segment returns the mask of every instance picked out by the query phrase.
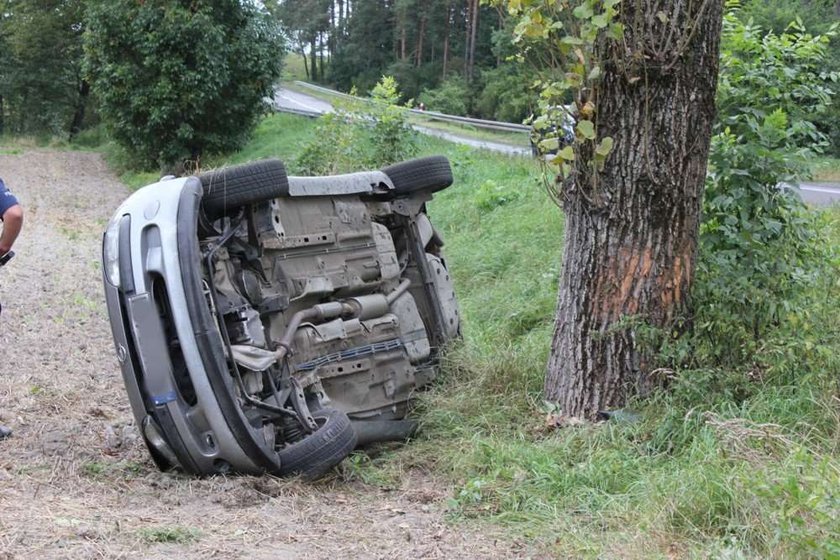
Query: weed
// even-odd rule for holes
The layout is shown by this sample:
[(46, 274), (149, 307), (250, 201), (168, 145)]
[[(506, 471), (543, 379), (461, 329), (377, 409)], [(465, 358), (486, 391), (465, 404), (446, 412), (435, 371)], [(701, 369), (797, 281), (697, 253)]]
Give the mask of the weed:
[(177, 526), (159, 526), (140, 529), (138, 533), (141, 539), (148, 543), (168, 543), (181, 544), (193, 542), (199, 539), (201, 532), (194, 528), (188, 528)]

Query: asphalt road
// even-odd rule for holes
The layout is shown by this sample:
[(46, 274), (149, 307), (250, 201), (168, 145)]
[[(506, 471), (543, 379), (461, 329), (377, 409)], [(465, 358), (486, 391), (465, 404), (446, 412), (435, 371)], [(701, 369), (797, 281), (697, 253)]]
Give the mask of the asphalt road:
[(814, 182), (801, 182), (798, 187), (792, 187), (806, 203), (814, 205), (825, 206), (836, 204), (840, 204), (840, 183)]
[(323, 114), (332, 111), (331, 104), (318, 98), (283, 88), (279, 88), (275, 90), (274, 102), (277, 106), (291, 109), (296, 111), (300, 111)]
[[(332, 106), (327, 102), (315, 97), (279, 87), (275, 92), (274, 102), (279, 107), (287, 108), (296, 111), (321, 114), (332, 111)], [(834, 204), (840, 204), (840, 183), (803, 182), (797, 187), (789, 185), (784, 185), (796, 191), (807, 205), (826, 206)], [(425, 134), (442, 138), (454, 142), (511, 155), (523, 155), (530, 156), (530, 149), (502, 143), (474, 139), (435, 129), (416, 125), (415, 129)]]

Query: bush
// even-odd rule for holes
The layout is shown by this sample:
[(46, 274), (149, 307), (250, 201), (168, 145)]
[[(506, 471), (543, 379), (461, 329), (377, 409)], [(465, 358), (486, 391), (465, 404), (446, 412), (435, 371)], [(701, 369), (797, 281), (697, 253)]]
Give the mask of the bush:
[(433, 111), (447, 114), (464, 116), (468, 114), (469, 108), (468, 102), (469, 96), (469, 89), (465, 80), (459, 76), (449, 78), (438, 87), (434, 89), (424, 90), (419, 96), (418, 101), (424, 103), (427, 109)]
[(526, 75), (522, 65), (505, 64), (495, 69), (482, 72), (482, 80), (485, 85), (480, 94), (476, 103), (475, 109), (482, 117), (507, 122), (522, 122), (533, 113), (534, 109), (538, 104), (538, 96), (530, 86), (532, 80)]
[(108, 1), (97, 0), (88, 6), (85, 39), (85, 66), (101, 108), (101, 115), (110, 128), (115, 139), (145, 165), (170, 165), (188, 158), (196, 160), (205, 152), (225, 152), (241, 147), (264, 110), (264, 97), (272, 95), (274, 82), (279, 77), (284, 50), (283, 41), (276, 23), (263, 11), (253, 4), (231, 0), (164, 3), (128, 0)]
[(355, 171), (361, 168), (379, 168), (412, 157), (417, 151), (415, 133), (408, 124), (405, 109), (396, 105), (399, 95), (396, 82), (393, 78), (384, 76), (374, 88), (370, 100), (335, 104), (335, 112), (320, 117), (318, 127), (311, 141), (305, 145), (295, 164), (305, 174), (331, 174)]
[(367, 162), (369, 166), (378, 167), (386, 166), (409, 158), (416, 153), (415, 133), (408, 123), (405, 110), (398, 105), (400, 97), (396, 81), (393, 77), (383, 76), (371, 92), (372, 108), (369, 115), (373, 120), (371, 139), (373, 152)]
[(833, 81), (837, 76), (821, 74), (820, 67), (827, 53), (828, 36), (811, 36), (795, 24), (784, 34), (765, 33), (752, 23), (742, 23), (731, 13), (725, 16), (718, 98), (719, 120), (712, 145), (700, 236), (700, 255), (694, 294), (696, 313), (695, 359), (711, 358), (730, 365), (749, 361), (768, 330), (795, 313), (796, 294), (811, 281), (827, 258), (825, 245), (815, 233), (814, 221), (795, 194), (779, 185), (792, 182), (804, 172), (804, 162), (828, 145), (825, 135), (818, 131), (813, 121), (826, 111), (833, 95), (825, 78)]

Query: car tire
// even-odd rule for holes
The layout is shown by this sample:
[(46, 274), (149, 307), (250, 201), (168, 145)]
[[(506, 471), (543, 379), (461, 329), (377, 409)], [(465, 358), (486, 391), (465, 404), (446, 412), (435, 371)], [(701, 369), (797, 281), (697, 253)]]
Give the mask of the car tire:
[(313, 413), (313, 417), (319, 425), (318, 429), (301, 440), (291, 444), (278, 452), (280, 463), (279, 475), (284, 476), (299, 475), (306, 479), (311, 480), (321, 477), (331, 468), (343, 460), (356, 446), (357, 438), (347, 414), (342, 411), (330, 408), (324, 408)]
[(449, 187), (453, 182), (453, 176), (449, 160), (442, 156), (432, 156), (405, 161), (381, 169), (391, 180), (395, 187), (394, 191), (396, 195), (405, 195), (420, 191), (435, 192)]
[(284, 164), (279, 159), (270, 159), (223, 168), (198, 175), (204, 191), (202, 204), (205, 214), (213, 219), (244, 206), (288, 195), (289, 189), (288, 178)]

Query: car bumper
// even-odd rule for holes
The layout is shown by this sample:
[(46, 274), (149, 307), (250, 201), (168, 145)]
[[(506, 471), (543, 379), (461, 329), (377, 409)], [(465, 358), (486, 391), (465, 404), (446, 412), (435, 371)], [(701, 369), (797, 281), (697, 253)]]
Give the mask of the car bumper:
[(129, 224), (121, 228), (118, 242), (120, 279), (119, 287), (104, 279), (106, 299), (117, 355), (135, 419), (155, 460), (160, 467), (176, 466), (195, 474), (225, 473), (231, 470), (254, 474), (276, 470), (279, 466), (275, 453), (267, 447), (258, 427), (251, 426), (238, 405), (217, 330), (208, 309), (202, 285), (199, 248), (196, 233), (198, 207), (202, 191), (200, 182), (192, 177), (156, 183), (136, 192), (117, 210), (116, 217), (128, 216)]

